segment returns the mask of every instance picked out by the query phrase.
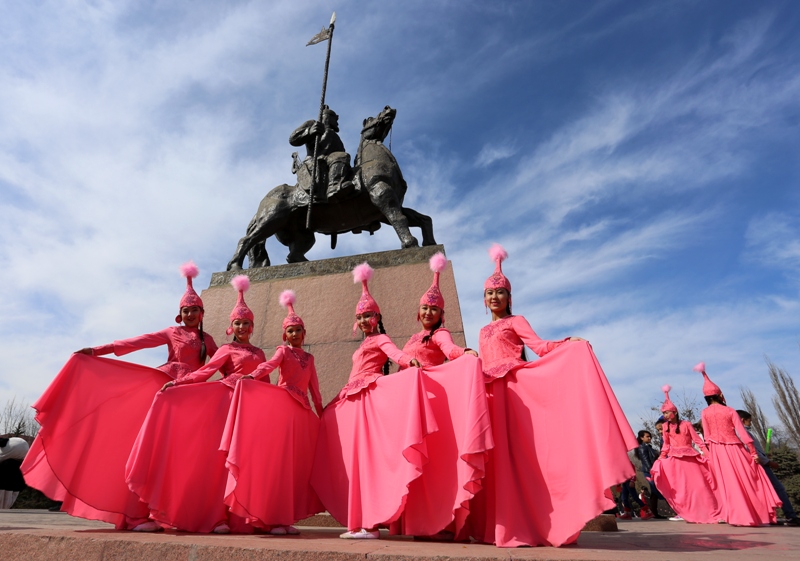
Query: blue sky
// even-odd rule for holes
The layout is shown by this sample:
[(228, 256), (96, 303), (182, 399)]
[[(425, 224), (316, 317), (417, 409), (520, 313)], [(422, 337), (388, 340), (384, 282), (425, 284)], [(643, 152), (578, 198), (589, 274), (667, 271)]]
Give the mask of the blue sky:
[[(478, 329), (486, 323), (480, 290), (492, 267), (485, 250), (496, 240), (511, 253), (505, 269), (513, 284), (515, 312), (525, 315), (543, 339), (577, 334), (590, 340), (634, 428), (667, 382), (692, 394), (702, 385), (691, 367), (701, 359), (736, 407), (740, 385), (752, 388), (772, 423), (776, 422), (764, 360), (766, 355), (797, 377), (800, 372), (800, 38), (800, 7), (795, 1), (621, 2), (209, 2), (4, 2), (0, 31), (0, 347), (0, 404), (13, 397), (34, 402), (73, 350), (169, 326), (183, 286), (176, 267), (191, 257), (201, 268), (198, 287), (224, 267), (261, 197), (275, 185), (293, 181), (288, 133), (317, 112), (325, 47), (304, 45), (337, 12), (327, 100), (339, 114), (344, 144), (354, 154), (361, 122), (388, 104), (398, 109), (391, 145), (410, 187), (405, 204), (433, 216), (437, 238), (453, 261), (469, 343), (476, 345)], [(374, 236), (343, 236), (335, 253), (321, 237), (310, 259), (399, 248), (395, 234), (384, 228)], [(164, 352), (139, 353), (135, 360), (152, 365), (163, 363)], [(273, 240), (267, 245), (274, 263), (284, 262), (286, 249)]]

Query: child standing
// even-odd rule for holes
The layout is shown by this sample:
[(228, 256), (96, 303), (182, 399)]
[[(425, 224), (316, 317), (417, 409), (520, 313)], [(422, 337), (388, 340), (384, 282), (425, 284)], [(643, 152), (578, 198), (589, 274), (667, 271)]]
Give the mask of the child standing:
[(369, 293), (368, 282), (374, 272), (365, 262), (353, 271), (355, 282), (362, 284), (362, 295), (356, 307), (354, 331), (359, 329), (365, 338), (353, 356), (353, 365), (348, 382), (323, 412), (312, 475), (312, 485), (330, 514), (349, 529), (339, 537), (346, 539), (375, 539), (379, 538), (378, 525), (394, 522), (402, 513), (408, 487), (421, 473), (427, 458), (426, 436), (437, 430), (420, 369), (409, 368), (388, 377), (388, 358), (403, 367), (420, 365), (417, 360), (398, 349), (384, 331), (379, 306)]
[[(663, 444), (659, 458), (654, 464), (651, 471), (653, 482), (678, 516), (687, 522), (712, 524), (717, 523), (720, 517), (720, 509), (713, 491), (716, 486), (705, 456), (707, 447), (694, 430), (690, 422), (680, 420), (677, 408), (669, 398), (670, 385), (665, 385), (662, 389), (666, 396), (661, 409), (666, 421), (663, 426)], [(701, 453), (697, 452), (691, 444), (695, 444)]]

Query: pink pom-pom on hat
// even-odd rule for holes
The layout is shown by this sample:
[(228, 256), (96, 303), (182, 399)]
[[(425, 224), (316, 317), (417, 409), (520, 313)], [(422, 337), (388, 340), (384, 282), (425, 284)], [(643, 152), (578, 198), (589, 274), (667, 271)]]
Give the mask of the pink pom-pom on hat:
[(286, 340), (285, 330), (291, 326), (299, 326), (305, 328), (303, 320), (295, 312), (293, 306), (296, 301), (296, 293), (292, 290), (284, 290), (279, 297), (279, 301), (280, 305), (288, 310), (287, 316), (283, 319), (282, 328), (284, 332), (283, 336), (283, 340)]
[(495, 262), (495, 272), (489, 277), (488, 277), (484, 285), (484, 290), (491, 289), (505, 288), (510, 294), (511, 290), (511, 283), (503, 273), (501, 264), (508, 256), (507, 251), (499, 244), (494, 243), (489, 250), (490, 259)]
[[(192, 279), (197, 277), (199, 273), (199, 269), (193, 261), (188, 262), (183, 264), (180, 268), (181, 275), (186, 278), (186, 289), (179, 303), (179, 310), (185, 307), (197, 306), (203, 309), (203, 301), (193, 288)], [(176, 316), (176, 323), (181, 323), (181, 316), (180, 313)]]
[[(440, 273), (447, 267), (447, 259), (441, 251), (433, 255), (429, 261), (429, 265), (434, 274), (433, 282), (430, 287), (420, 299), (420, 306), (425, 305), (434, 306), (444, 310), (444, 299), (440, 291), (439, 284)], [(418, 321), (420, 319), (418, 314)]]
[(704, 362), (700, 362), (692, 368), (693, 370), (702, 374), (704, 378), (703, 391), (704, 396), (722, 395), (722, 390), (716, 384), (712, 382), (705, 371), (706, 367)]
[[(380, 309), (377, 303), (371, 295), (368, 286), (368, 282), (373, 276), (373, 269), (365, 262), (355, 267), (353, 273), (354, 283), (362, 283), (362, 293), (356, 307), (355, 314), (356, 315), (372, 312), (376, 314), (380, 314)], [(357, 328), (357, 322), (355, 322), (353, 331), (356, 332)]]
[(669, 394), (671, 390), (671, 386), (667, 384), (661, 388), (665, 395), (665, 400), (661, 407), (661, 411), (664, 412), (671, 411), (677, 413), (678, 409), (670, 399)]
[[(252, 323), (254, 320), (254, 314), (247, 305), (244, 299), (244, 293), (249, 289), (250, 283), (250, 278), (246, 275), (238, 275), (232, 278), (231, 284), (238, 292), (237, 302), (229, 317), (231, 324), (236, 320), (248, 320)], [(231, 326), (225, 331), (229, 336), (233, 331)], [(252, 324), (251, 331), (252, 333)]]

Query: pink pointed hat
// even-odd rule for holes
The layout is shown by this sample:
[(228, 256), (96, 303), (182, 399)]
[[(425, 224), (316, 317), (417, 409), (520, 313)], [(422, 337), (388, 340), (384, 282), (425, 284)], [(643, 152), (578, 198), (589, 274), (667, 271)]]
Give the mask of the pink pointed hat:
[(447, 260), (443, 253), (439, 252), (433, 255), (429, 261), (429, 265), (434, 274), (433, 282), (430, 287), (420, 300), (420, 306), (425, 305), (434, 306), (444, 310), (444, 299), (439, 288), (439, 280), (440, 274), (447, 266)]
[(696, 365), (693, 368), (694, 371), (702, 373), (704, 378), (703, 391), (704, 396), (721, 395), (722, 391), (717, 385), (710, 380), (705, 370), (705, 362), (701, 362)]
[[(362, 293), (355, 310), (355, 315), (371, 312), (376, 314), (380, 314), (380, 309), (377, 303), (371, 295), (368, 286), (368, 281), (373, 277), (373, 269), (365, 262), (355, 267), (353, 271), (354, 283), (362, 282)], [(354, 325), (354, 334), (357, 329), (357, 322)], [(377, 320), (374, 322), (377, 324)]]
[[(229, 317), (231, 324), (236, 320), (245, 319), (254, 322), (254, 315), (245, 302), (244, 297), (244, 293), (249, 289), (250, 283), (250, 278), (246, 275), (238, 275), (232, 278), (231, 285), (239, 292), (237, 302)], [(231, 326), (225, 331), (229, 335), (234, 332)]]
[(661, 387), (665, 395), (665, 400), (661, 407), (661, 411), (664, 412), (671, 411), (677, 413), (678, 409), (670, 399), (669, 395), (669, 391), (672, 389), (670, 385), (665, 385)]
[[(201, 298), (195, 291), (192, 284), (192, 279), (197, 277), (199, 273), (199, 270), (192, 260), (180, 266), (181, 275), (186, 278), (186, 290), (179, 303), (179, 310), (185, 307), (198, 306), (202, 309), (204, 306)], [(176, 316), (176, 323), (181, 323), (181, 318), (180, 313)]]
[(296, 300), (296, 293), (292, 290), (284, 290), (280, 295), (279, 302), (282, 307), (286, 308), (288, 312), (282, 323), (282, 328), (284, 331), (283, 340), (286, 341), (285, 330), (291, 326), (299, 326), (305, 328), (303, 320), (295, 312), (293, 306)]
[(490, 259), (496, 263), (494, 274), (488, 277), (484, 285), (484, 290), (490, 289), (505, 288), (510, 294), (511, 290), (511, 283), (503, 273), (501, 264), (508, 256), (507, 251), (499, 244), (494, 243), (489, 250)]

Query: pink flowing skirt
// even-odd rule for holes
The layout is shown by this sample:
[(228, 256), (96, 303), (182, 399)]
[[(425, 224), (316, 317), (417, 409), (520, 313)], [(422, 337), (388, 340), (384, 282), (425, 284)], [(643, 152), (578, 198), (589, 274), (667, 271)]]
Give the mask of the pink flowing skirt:
[(219, 448), (233, 392), (229, 387), (219, 382), (206, 382), (179, 386), (157, 393), (132, 449), (127, 463), (126, 476), (129, 487), (149, 506), (151, 517), (163, 524), (192, 532), (210, 532), (219, 524), (229, 522), (224, 499), (228, 471), (225, 466), (225, 455)]
[(36, 419), (42, 427), (21, 468), (27, 484), (41, 491), (53, 500), (63, 501), (62, 509), (74, 516), (108, 522), (120, 529), (128, 529), (147, 520), (149, 510), (128, 487), (125, 481), (125, 464), (155, 394), (170, 378), (159, 370), (115, 360), (77, 354), (73, 354), (42, 396), (33, 406), (37, 411)]
[(558, 347), (543, 357), (511, 372), (487, 385), (495, 446), (489, 457), (484, 488), (472, 501), (471, 516), (472, 536), (481, 541), (502, 547), (533, 546), (558, 546), (575, 542), (585, 523), (615, 505), (606, 492), (610, 487), (633, 477), (634, 471), (626, 452), (638, 446), (635, 437), (588, 342), (569, 342)]
[(415, 367), (394, 374), (381, 377), (359, 393), (349, 396), (341, 396), (327, 406), (322, 416), (311, 481), (314, 489), (330, 514), (349, 529), (370, 528), (395, 521), (402, 513), (410, 483), (420, 476), (428, 457), (426, 437), (437, 430), (421, 371)]
[(776, 510), (781, 503), (763, 469), (760, 465), (753, 465), (751, 456), (741, 444), (723, 444), (707, 441), (711, 467), (717, 487), (716, 492), (717, 500), (721, 507), (723, 519), (731, 525), (746, 526), (762, 526), (776, 521)]
[(714, 524), (718, 522), (721, 517), (721, 512), (714, 493), (715, 484), (706, 458), (699, 455), (690, 456), (671, 456), (667, 458), (657, 460), (653, 466), (651, 472), (655, 486), (668, 502), (674, 511), (685, 520), (692, 523)]
[(229, 472), (225, 494), (225, 503), (231, 511), (251, 525), (265, 529), (279, 525), (286, 526), (325, 510), (309, 483), (319, 429), (319, 420), (311, 410), (307, 409), (285, 389), (259, 381), (246, 379), (239, 381), (234, 392), (220, 448), (227, 453), (227, 467)]
[(456, 360), (439, 366), (424, 368), (423, 375), (427, 396), (439, 430), (427, 436), (428, 462), (423, 466), (421, 476), (411, 482), (403, 514), (392, 526), (392, 533), (411, 535), (432, 535), (454, 523), (453, 530), (456, 535), (462, 532), (469, 510), (469, 501), (481, 488), (488, 452), (493, 446), (493, 441), (484, 381), (480, 360), (470, 355), (466, 355)]

